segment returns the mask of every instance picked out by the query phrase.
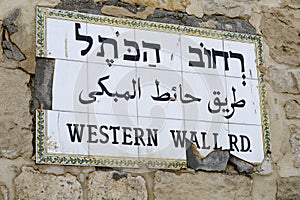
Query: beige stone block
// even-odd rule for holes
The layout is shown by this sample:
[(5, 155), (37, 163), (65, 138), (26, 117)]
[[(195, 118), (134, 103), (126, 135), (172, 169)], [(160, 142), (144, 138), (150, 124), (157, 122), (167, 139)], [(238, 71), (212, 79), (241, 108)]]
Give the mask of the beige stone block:
[(298, 168), (300, 168), (300, 126), (294, 125), (296, 124), (291, 124), (289, 127), (291, 134), (290, 139), (290, 143), (292, 150), (292, 152), (294, 156), (294, 166)]
[(16, 199), (40, 200), (43, 199), (48, 200), (65, 199), (63, 200), (70, 199), (83, 199), (82, 194), (83, 194), (81, 184), (77, 181), (76, 177), (69, 174), (66, 174), (62, 176), (58, 176), (50, 174), (43, 174), (37, 171), (30, 167), (23, 167), (20, 175), (15, 179), (15, 183)]
[(277, 192), (277, 200), (295, 200), (300, 199), (300, 177), (286, 177), (284, 178), (280, 178), (277, 182), (278, 187)]
[(253, 180), (252, 199), (255, 200), (275, 200), (276, 198), (276, 193), (277, 187), (276, 183), (277, 177), (275, 173), (272, 174), (267, 176), (255, 175), (252, 176)]
[(103, 199), (117, 199), (122, 200), (133, 199), (146, 200), (148, 195), (146, 190), (145, 181), (141, 176), (133, 177), (129, 174), (125, 173), (120, 173), (115, 171), (111, 172), (97, 171), (90, 174), (89, 178), (88, 187), (89, 188), (88, 199), (92, 200)]
[(289, 100), (285, 105), (286, 117), (289, 119), (300, 119), (300, 103), (296, 100)]
[(204, 13), (204, 14), (211, 15), (219, 14), (224, 15), (231, 18), (236, 17), (247, 19), (251, 16), (252, 7), (248, 0), (237, 0), (233, 1), (229, 0), (202, 0), (202, 6)]
[(238, 199), (251, 199), (252, 182), (250, 178), (245, 176), (235, 175), (227, 175), (218, 173), (214, 173), (196, 172), (196, 174), (192, 174), (186, 173), (179, 175), (177, 175), (174, 173), (158, 171), (155, 175), (154, 186), (154, 196), (156, 200), (163, 199), (200, 199), (204, 200), (219, 199), (227, 200)]
[(35, 28), (36, 6), (45, 6), (52, 7), (56, 5), (60, 0), (25, 0), (21, 1), (17, 0), (0, 0), (0, 19), (4, 19), (10, 16), (16, 9), (20, 9), (20, 13), (18, 17), (14, 23), (18, 29), (17, 32), (10, 36), (11, 41), (19, 48), (21, 52), (25, 54), (26, 59), (19, 63), (21, 68), (30, 73), (34, 75), (35, 69)]
[(145, 8), (145, 10), (140, 12), (138, 12), (135, 14), (124, 8), (115, 6), (103, 6), (101, 10), (102, 13), (108, 15), (118, 17), (127, 17), (141, 19), (145, 19), (150, 15), (154, 13), (154, 8), (150, 7)]
[(202, 7), (202, 0), (190, 0), (190, 5), (187, 6), (186, 11), (189, 15), (194, 15), (199, 18), (203, 17), (204, 13)]
[[(11, 199), (15, 199), (14, 189), (14, 184), (13, 182), (15, 177), (20, 174), (21, 170), (21, 167), (25, 165), (32, 165), (35, 163), (31, 160), (25, 159), (21, 157), (20, 157), (16, 159), (11, 160), (13, 159), (0, 158), (0, 185), (5, 185), (7, 188), (10, 200)], [(1, 193), (0, 195), (1, 197)]]
[(8, 194), (8, 190), (6, 186), (2, 185), (0, 185), (0, 200), (8, 200), (8, 196), (9, 198)]
[(287, 70), (283, 68), (275, 67), (274, 67), (270, 69), (268, 77), (270, 83), (272, 87), (275, 92), (287, 93), (296, 94), (300, 94), (300, 69), (293, 69)]
[(153, 7), (154, 8), (159, 8), (174, 11), (180, 11), (184, 12), (185, 11), (187, 6), (191, 4), (189, 0), (151, 0), (120, 0), (123, 2), (131, 4), (136, 4)]
[(300, 59), (299, 61), (300, 53), (299, 33), (300, 29), (300, 17), (299, 10), (287, 9), (275, 8), (271, 8), (264, 5), (261, 20), (261, 24), (260, 28), (264, 38), (265, 38), (268, 45), (270, 49), (270, 55), (276, 62), (281, 63), (288, 64), (294, 66), (300, 66)]
[(32, 135), (31, 128), (32, 120), (31, 116), (29, 112), (29, 106), (31, 97), (31, 93), (28, 85), (30, 76), (23, 71), (19, 70), (0, 69), (0, 92), (1, 90), (0, 101), (0, 155), (9, 158), (15, 158), (19, 156), (23, 155), (28, 157), (32, 155)]

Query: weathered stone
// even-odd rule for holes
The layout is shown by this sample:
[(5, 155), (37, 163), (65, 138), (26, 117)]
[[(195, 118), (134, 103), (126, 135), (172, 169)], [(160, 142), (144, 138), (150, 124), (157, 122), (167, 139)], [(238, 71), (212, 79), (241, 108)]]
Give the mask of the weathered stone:
[(286, 6), (291, 7), (289, 8), (299, 9), (300, 7), (300, 1), (298, 0), (284, 0), (281, 2), (283, 7)]
[(20, 174), (21, 170), (21, 167), (25, 165), (32, 165), (34, 164), (33, 160), (27, 159), (25, 159), (21, 157), (14, 159), (9, 159), (1, 157), (0, 158), (0, 184), (2, 184), (6, 186), (8, 190), (9, 198), (11, 199), (15, 199), (14, 189), (14, 185), (13, 181), (16, 176)]
[(295, 200), (300, 199), (300, 177), (282, 177), (284, 178), (280, 178), (277, 182), (277, 187), (278, 187), (277, 191), (277, 195), (276, 195), (278, 200)]
[(3, 26), (7, 26), (13, 24), (18, 17), (19, 15), (19, 11), (20, 13), (19, 9), (15, 9), (15, 11), (10, 15), (12, 16), (10, 16), (3, 21)]
[(96, 3), (92, 0), (61, 0), (57, 6), (55, 6), (55, 8), (67, 10), (76, 11), (87, 13), (96, 14), (101, 14), (99, 10), (99, 8)]
[(143, 11), (135, 13), (133, 13), (126, 9), (121, 7), (113, 6), (104, 6), (103, 8), (102, 6), (101, 12), (104, 14), (117, 17), (127, 17), (141, 19), (145, 19), (150, 15), (154, 13), (154, 8), (148, 7)]
[(226, 167), (229, 157), (229, 152), (227, 151), (214, 151), (204, 158), (201, 158), (196, 146), (186, 139), (186, 147), (187, 147), (186, 151), (187, 163), (188, 167), (190, 167), (196, 170), (215, 171), (223, 171), (227, 168)]
[(189, 0), (178, 0), (174, 1), (170, 0), (122, 0), (120, 1), (125, 2), (131, 4), (135, 4), (147, 6), (155, 8), (159, 8), (169, 10), (176, 11), (180, 11), (185, 12), (187, 6), (191, 4), (190, 3)]
[(186, 10), (187, 14), (192, 15), (194, 15), (199, 18), (203, 17), (204, 12), (203, 14), (202, 4), (202, 0), (190, 0), (190, 5), (187, 6)]
[(298, 101), (294, 100), (291, 100), (287, 102), (284, 107), (285, 107), (286, 117), (289, 119), (300, 119), (300, 103)]
[(225, 16), (221, 16), (215, 15), (209, 16), (205, 15), (200, 19), (196, 17), (181, 13), (168, 11), (157, 9), (156, 9), (153, 15), (149, 16), (146, 20), (153, 21), (167, 23), (183, 25), (197, 27), (207, 28), (211, 28), (221, 30), (237, 32), (242, 33), (255, 34), (256, 32), (255, 28), (248, 22), (244, 20), (240, 19), (232, 19)]
[(123, 2), (118, 0), (112, 0), (108, 1), (105, 1), (101, 4), (104, 6), (114, 6), (121, 7), (126, 9), (132, 13), (136, 14), (137, 12), (141, 12), (145, 10), (146, 7), (144, 5), (140, 5), (136, 4), (133, 5), (126, 3)]
[(27, 86), (29, 79), (29, 75), (20, 70), (0, 69), (0, 89), (2, 93), (0, 97), (0, 155), (9, 158), (15, 158), (22, 155), (28, 156), (32, 156), (32, 140), (31, 125), (32, 121), (31, 116), (29, 113), (29, 102), (31, 98), (30, 90)]
[(232, 155), (230, 155), (230, 157), (229, 162), (233, 164), (235, 167), (237, 171), (243, 173), (241, 172), (249, 173), (247, 174), (253, 173), (254, 169), (254, 166), (251, 164), (236, 157)]
[(23, 167), (20, 175), (15, 179), (16, 195), (16, 199), (75, 199), (82, 199), (82, 188), (80, 184), (76, 179), (76, 177), (69, 174), (65, 174), (64, 176), (57, 176), (50, 174), (43, 174), (37, 171), (30, 167)]
[(141, 177), (133, 177), (129, 174), (125, 174), (114, 171), (112, 172), (97, 171), (90, 174), (89, 180), (88, 185), (89, 183), (88, 189), (89, 187), (88, 199), (126, 199), (147, 199), (147, 192), (145, 184), (145, 180)]
[[(299, 41), (300, 37), (299, 33), (300, 29), (300, 19), (299, 21), (300, 16), (298, 10), (288, 9), (284, 9), (272, 8), (266, 7), (263, 12), (261, 20), (261, 31), (263, 34), (270, 49), (270, 55), (276, 62), (288, 64), (294, 66), (300, 66), (300, 45)], [(284, 30), (284, 35), (282, 31), (282, 30)]]
[(300, 126), (298, 126), (294, 124), (290, 125), (289, 124), (289, 128), (291, 133), (290, 139), (290, 143), (292, 150), (292, 152), (294, 156), (294, 166), (298, 168), (300, 168)]
[(260, 166), (258, 166), (255, 170), (257, 174), (264, 175), (268, 175), (272, 173), (273, 171), (272, 165), (272, 161), (270, 157), (270, 154), (267, 154), (264, 159)]
[(289, 93), (294, 94), (300, 94), (300, 70), (298, 69), (292, 69), (288, 70), (272, 67), (269, 73), (269, 77), (270, 81), (272, 87), (275, 92)]
[(0, 200), (8, 200), (8, 196), (9, 198), (8, 194), (8, 190), (6, 186), (2, 185), (0, 185)]
[(157, 171), (155, 175), (154, 184), (154, 196), (156, 200), (163, 199), (200, 199), (204, 200), (219, 199), (229, 200), (236, 199), (251, 199), (251, 194), (252, 182), (250, 178), (244, 176), (234, 175), (227, 175), (218, 173), (214, 173), (196, 172), (196, 174), (192, 174), (184, 173), (180, 175), (177, 175), (173, 173)]
[(278, 177), (279, 176), (275, 173), (273, 173), (267, 176), (256, 175), (256, 174), (251, 175), (252, 181), (253, 179), (252, 195), (252, 199), (255, 200), (275, 200), (276, 198), (277, 186), (276, 181)]
[(51, 109), (52, 107), (52, 81), (54, 70), (54, 60), (44, 59), (39, 58), (41, 59), (37, 59), (36, 66), (35, 78), (34, 87), (34, 97), (33, 106), (35, 109), (40, 108), (42, 104), (44, 108), (45, 109)]
[[(9, 59), (13, 59), (17, 61), (21, 61), (26, 59), (24, 55), (16, 45), (12, 44), (8, 41), (5, 41), (1, 44), (3, 44), (4, 52), (5, 56)], [(5, 48), (8, 47), (7, 49)]]
[(218, 14), (230, 17), (231, 18), (237, 17), (241, 18), (245, 18), (247, 19), (250, 17), (251, 13), (251, 4), (246, 0), (233, 1), (227, 0), (202, 0), (202, 5), (204, 13), (205, 14), (209, 15), (213, 15)]

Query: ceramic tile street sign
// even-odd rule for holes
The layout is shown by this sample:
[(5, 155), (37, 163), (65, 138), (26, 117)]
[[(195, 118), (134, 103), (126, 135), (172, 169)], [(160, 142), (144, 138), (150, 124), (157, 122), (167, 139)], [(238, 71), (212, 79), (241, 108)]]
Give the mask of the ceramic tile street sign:
[(205, 157), (213, 151), (228, 150), (233, 155), (253, 164), (261, 163), (265, 153), (270, 147), (269, 140), (268, 121), (264, 106), (265, 93), (263, 75), (258, 72), (257, 68), (262, 65), (262, 44), (259, 36), (225, 32), (167, 24), (109, 17), (45, 8), (37, 8), (37, 57), (51, 58), (55, 60), (52, 94), (52, 110), (37, 110), (37, 163), (52, 163), (56, 164), (137, 167), (141, 162), (152, 168), (186, 168), (186, 139), (191, 141), (196, 147), (201, 157)]

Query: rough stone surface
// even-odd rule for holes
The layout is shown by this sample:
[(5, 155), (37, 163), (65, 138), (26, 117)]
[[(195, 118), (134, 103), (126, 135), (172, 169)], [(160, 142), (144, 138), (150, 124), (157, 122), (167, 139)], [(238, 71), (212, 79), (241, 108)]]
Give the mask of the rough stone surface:
[(60, 9), (70, 10), (82, 12), (86, 13), (97, 14), (101, 14), (99, 8), (96, 3), (92, 0), (61, 0), (58, 5), (55, 6), (55, 8)]
[(122, 0), (120, 1), (125, 2), (131, 4), (135, 4), (147, 6), (151, 7), (158, 8), (175, 11), (180, 11), (184, 12), (185, 11), (187, 6), (190, 5), (190, 1), (188, 0), (175, 0), (177, 1), (171, 0)]
[(8, 194), (8, 190), (6, 186), (2, 185), (0, 185), (0, 200), (8, 200), (9, 195)]
[(202, 18), (200, 19), (196, 17), (181, 13), (161, 10), (160, 9), (156, 9), (153, 15), (149, 16), (147, 20), (160, 22), (167, 23), (183, 25), (196, 27), (216, 29), (220, 30), (237, 32), (242, 33), (254, 34), (257, 32), (256, 31), (252, 25), (248, 22), (244, 20), (240, 19), (231, 19), (226, 16), (211, 15), (211, 16), (206, 15)]
[(137, 12), (138, 13), (133, 13), (126, 9), (121, 7), (113, 6), (104, 6), (103, 8), (102, 6), (101, 12), (104, 14), (117, 17), (127, 17), (141, 19), (145, 19), (150, 15), (154, 13), (154, 8), (148, 7), (143, 11)]
[(196, 174), (185, 174), (177, 175), (173, 173), (157, 171), (155, 175), (154, 184), (154, 196), (156, 200), (162, 199), (166, 199), (166, 197), (169, 199), (201, 199), (205, 200), (218, 199), (230, 200), (235, 199), (251, 199), (251, 194), (252, 182), (250, 178), (244, 176), (234, 175), (227, 175), (218, 173), (214, 173), (196, 172)]
[(89, 180), (89, 184), (88, 189), (89, 187), (88, 199), (94, 199), (92, 200), (101, 199), (140, 199), (147, 199), (147, 192), (145, 184), (145, 180), (141, 177), (133, 177), (129, 174), (125, 174), (114, 171), (112, 172), (97, 171), (90, 174)]
[(27, 86), (29, 79), (29, 75), (20, 70), (0, 69), (0, 91), (1, 89), (0, 102), (0, 155), (9, 158), (15, 158), (22, 155), (28, 156), (32, 156), (32, 138), (31, 125), (32, 121), (31, 116), (29, 113), (29, 102), (31, 98), (30, 90)]
[(298, 126), (294, 124), (293, 124), (289, 126), (289, 127), (291, 134), (290, 139), (290, 143), (292, 150), (292, 152), (294, 156), (294, 166), (298, 168), (300, 168), (300, 126)]
[(25, 159), (21, 157), (14, 159), (9, 159), (1, 157), (0, 158), (0, 185), (4, 185), (7, 187), (10, 200), (11, 199), (15, 199), (14, 193), (15, 191), (14, 182), (14, 178), (18, 175), (19, 175), (21, 171), (21, 167), (27, 165), (32, 165), (35, 163), (31, 160), (27, 159)]
[[(263, 12), (261, 20), (261, 31), (265, 38), (268, 45), (270, 49), (270, 54), (274, 60), (279, 63), (283, 63), (288, 64), (294, 66), (300, 66), (300, 42), (299, 44), (300, 36), (299, 34), (300, 30), (300, 20), (299, 10), (288, 9), (284, 9), (272, 8), (266, 7)], [(282, 33), (284, 29), (284, 34)]]
[(35, 109), (40, 108), (42, 104), (44, 109), (51, 109), (52, 107), (52, 81), (54, 70), (54, 60), (44, 59), (39, 58), (41, 59), (37, 59), (36, 66), (35, 78), (34, 87), (34, 93), (33, 108)]
[(199, 18), (203, 17), (204, 13), (202, 7), (202, 0), (190, 0), (190, 5), (187, 6), (186, 10), (187, 14), (192, 15), (194, 15)]
[(18, 29), (17, 28), (15, 24), (14, 23), (17, 18), (18, 18), (20, 11), (19, 9), (16, 9), (8, 18), (4, 19), (3, 23), (2, 25), (7, 28), (9, 34), (11, 35), (16, 32), (17, 32)]
[(291, 100), (287, 102), (284, 107), (285, 107), (286, 117), (289, 119), (300, 119), (300, 103), (296, 100)]
[(69, 174), (65, 174), (64, 176), (57, 176), (50, 174), (42, 174), (30, 167), (23, 167), (20, 175), (15, 179), (16, 191), (16, 199), (73, 199), (71, 200), (78, 199), (82, 199), (82, 188), (80, 184), (76, 179), (76, 177)]
[(271, 85), (272, 86), (274, 91), (284, 93), (300, 94), (300, 70), (298, 69), (293, 69), (287, 70), (280, 68), (274, 67), (270, 70), (269, 75), (269, 77)]
[(208, 15), (218, 14), (227, 16), (232, 18), (236, 17), (249, 18), (251, 14), (251, 5), (248, 0), (234, 0), (236, 1), (228, 0), (202, 0), (202, 5), (204, 13)]
[(226, 167), (229, 157), (229, 152), (227, 151), (214, 151), (210, 153), (207, 157), (203, 158), (201, 158), (196, 146), (193, 144), (188, 140), (186, 140), (186, 144), (187, 150), (186, 148), (187, 165), (193, 169), (197, 170), (214, 171), (223, 171), (227, 168)]
[(238, 172), (244, 173), (248, 173), (249, 174), (254, 172), (254, 166), (249, 163), (246, 162), (232, 155), (231, 155), (229, 159), (229, 162), (233, 164)]
[(284, 178), (280, 178), (277, 182), (277, 188), (278, 186), (277, 193), (277, 199), (280, 200), (295, 200), (300, 199), (300, 177), (282, 177)]

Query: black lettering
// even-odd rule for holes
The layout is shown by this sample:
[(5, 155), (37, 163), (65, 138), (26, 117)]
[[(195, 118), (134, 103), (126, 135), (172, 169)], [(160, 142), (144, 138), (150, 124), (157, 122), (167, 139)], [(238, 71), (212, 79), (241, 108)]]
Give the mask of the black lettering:
[(176, 130), (176, 137), (175, 134), (175, 130), (170, 130), (170, 131), (172, 135), (173, 141), (176, 148), (178, 148), (179, 143), (181, 144), (179, 145), (183, 148), (184, 147), (186, 132), (188, 131), (183, 131), (181, 132), (180, 130)]
[[(79, 124), (66, 124), (68, 127), (69, 132), (70, 136), (71, 142), (74, 142), (76, 137), (77, 139), (78, 140), (76, 141), (81, 142), (83, 133), (83, 129), (85, 126), (84, 124), (80, 124), (80, 128), (80, 133), (78, 133), (78, 126)], [(72, 131), (71, 127), (72, 125), (74, 126), (73, 131)]]
[(238, 152), (239, 152), (239, 150), (237, 146), (237, 140), (238, 142), (237, 137), (237, 136), (230, 134), (228, 134), (229, 137), (230, 151), (235, 151), (233, 147), (233, 145)]
[(120, 126), (115, 126), (117, 127), (110, 126), (109, 130), (113, 130), (113, 140), (112, 144), (119, 144), (119, 142), (117, 140), (117, 130), (120, 130)]
[[(144, 147), (145, 145), (144, 141), (142, 137), (144, 136), (144, 133), (142, 129), (140, 128), (133, 128), (135, 132), (135, 141), (134, 145), (140, 146), (138, 145), (140, 145), (139, 140), (139, 138), (142, 143)], [(139, 131), (140, 133), (141, 134), (138, 133)]]
[[(242, 152), (246, 152), (250, 150), (250, 140), (247, 136), (241, 135), (240, 134), (241, 142), (241, 147), (240, 151)], [(247, 143), (247, 148), (245, 148), (245, 144), (244, 141), (245, 143), (245, 139)]]
[(195, 131), (190, 131), (191, 135), (191, 141), (195, 143), (196, 143), (197, 148), (200, 148), (200, 145), (199, 145), (197, 137), (196, 138), (197, 132)]
[(97, 143), (98, 141), (98, 139), (94, 140), (92, 140), (92, 135), (96, 136), (97, 134), (97, 133), (92, 131), (92, 128), (97, 129), (97, 126), (95, 125), (87, 125), (88, 129), (88, 141), (86, 142), (91, 143)]
[(123, 131), (123, 140), (122, 144), (125, 145), (132, 145), (132, 141), (128, 142), (126, 140), (127, 136), (129, 138), (131, 138), (131, 136), (129, 133), (128, 135), (126, 131), (128, 130), (131, 131), (131, 128), (129, 127), (122, 127)]
[(203, 143), (202, 149), (210, 149), (210, 146), (206, 146), (206, 134), (208, 133), (204, 132), (201, 132), (202, 136), (202, 145)]
[(108, 130), (108, 127), (104, 125), (102, 125), (99, 129), (101, 136), (102, 134), (105, 138), (105, 140), (99, 139), (100, 142), (104, 144), (108, 142), (109, 141), (109, 137), (108, 134), (103, 131), (103, 129)]
[(218, 133), (213, 133), (214, 137), (214, 150), (222, 150), (222, 147), (218, 147), (217, 141)]
[(153, 129), (154, 133), (155, 134), (153, 134), (151, 129), (146, 129), (148, 133), (148, 142), (147, 146), (152, 146), (151, 140), (152, 138), (152, 141), (154, 145), (154, 146), (158, 146), (157, 133), (158, 129)]

